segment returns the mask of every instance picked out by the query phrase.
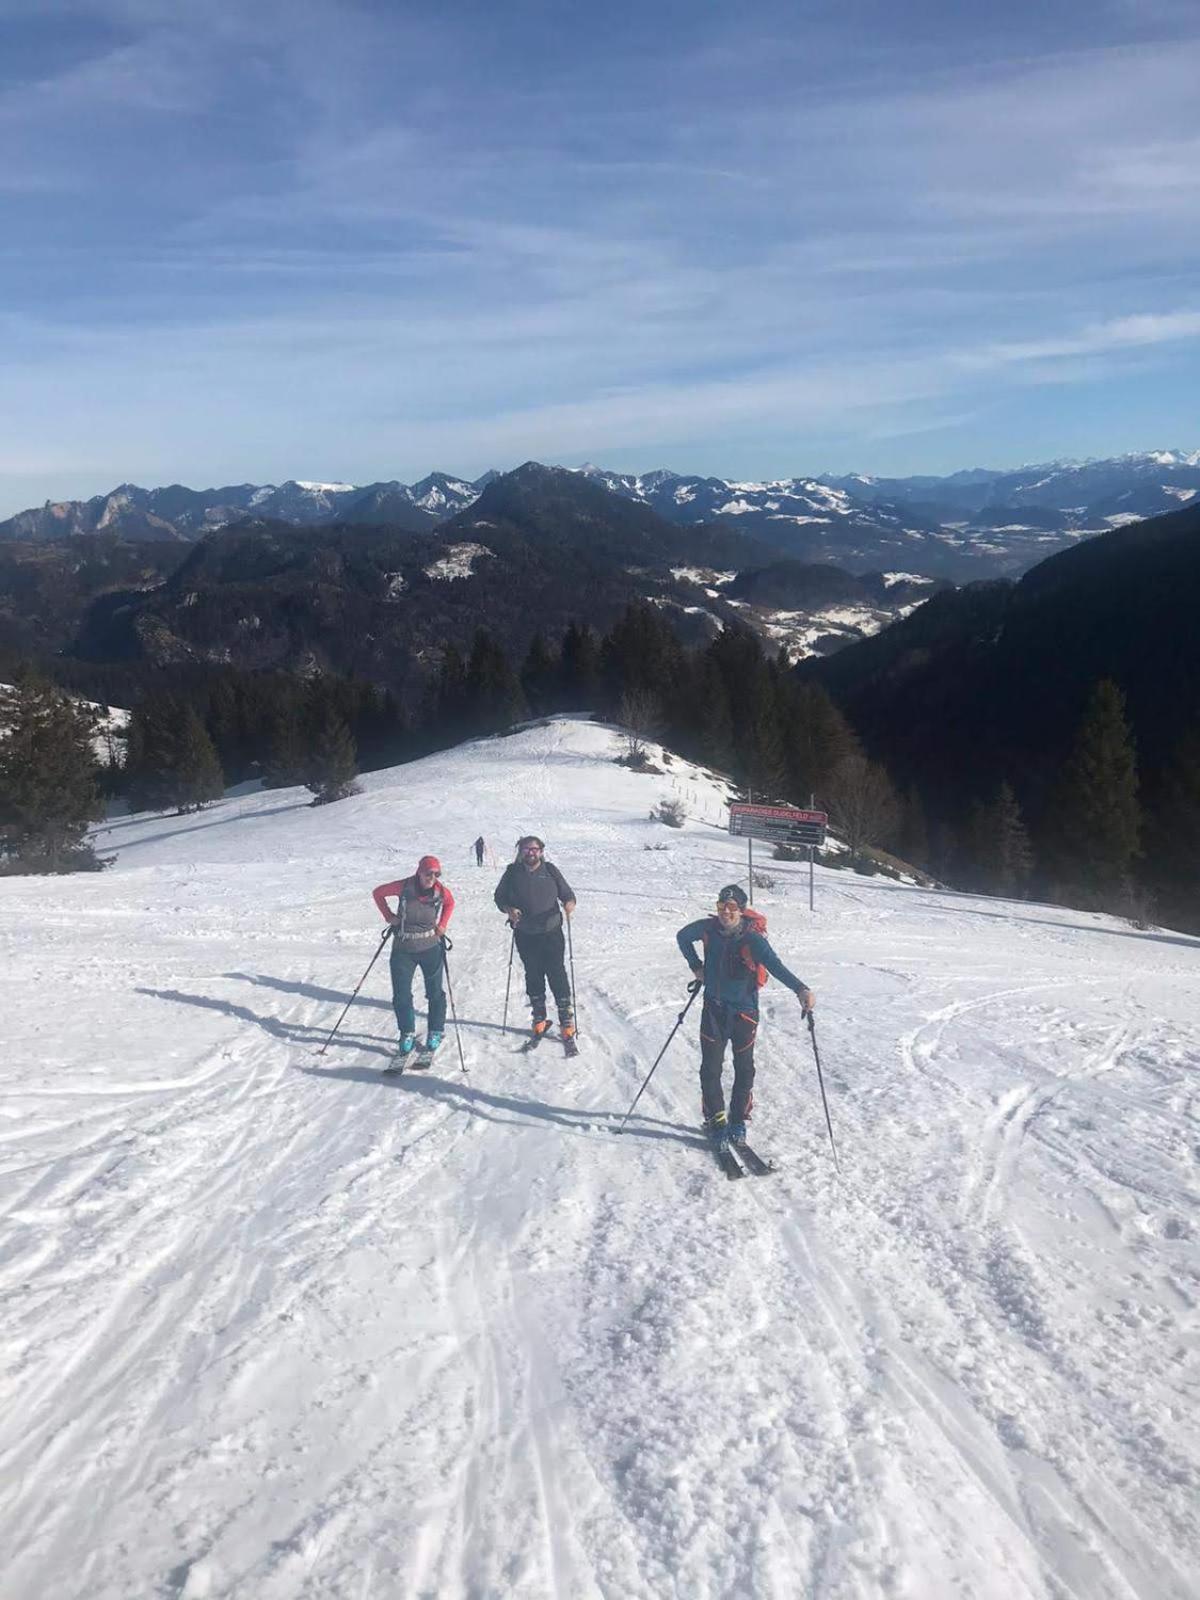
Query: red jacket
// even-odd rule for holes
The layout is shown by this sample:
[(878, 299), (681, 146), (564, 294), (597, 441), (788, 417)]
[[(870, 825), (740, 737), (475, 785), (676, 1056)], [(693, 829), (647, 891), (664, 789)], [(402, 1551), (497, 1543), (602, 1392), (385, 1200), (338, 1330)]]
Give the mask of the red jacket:
[[(427, 893), (422, 891), (416, 875), (379, 886), (372, 891), (374, 900), (385, 921), (391, 922), (400, 910), (400, 902), (405, 890), (411, 886), (413, 891), (412, 897), (425, 904), (440, 906), (436, 921), (437, 931), (444, 931), (454, 910), (455, 900), (448, 886), (439, 879)], [(395, 898), (398, 902), (396, 914), (392, 912), (387, 905), (387, 897)]]

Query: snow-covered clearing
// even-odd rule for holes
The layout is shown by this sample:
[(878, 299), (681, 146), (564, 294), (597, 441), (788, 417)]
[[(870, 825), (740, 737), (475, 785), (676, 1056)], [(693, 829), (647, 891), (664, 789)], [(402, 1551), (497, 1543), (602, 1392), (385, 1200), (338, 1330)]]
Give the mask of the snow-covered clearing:
[[(818, 991), (819, 1039), (845, 1176), (835, 1176), (798, 1005), (777, 983), (764, 990), (755, 1141), (783, 1170), (728, 1184), (698, 1138), (694, 1008), (622, 1137), (612, 1132), (687, 998), (674, 932), (745, 868), (742, 847), (698, 822), (677, 833), (645, 820), (652, 802), (681, 790), (714, 815), (717, 791), (683, 763), (652, 779), (610, 765), (612, 736), (583, 722), (560, 721), (365, 779), (361, 797), (313, 810), (299, 790), (241, 795), (196, 816), (120, 818), (98, 842), (121, 853), (104, 875), (0, 882), (4, 1001), (0, 1167), (0, 1514), (5, 1598), (601, 1597), (605, 1600), (910, 1596), (1008, 1600), (1185, 1600), (1198, 1572), (1196, 1071), (1200, 943), (1095, 917), (820, 872), (811, 916), (805, 867), (768, 863), (777, 885), (756, 895), (781, 956)], [(411, 870), (422, 850), (436, 850), (459, 901), (450, 964), (469, 1077), (448, 1042), (433, 1073), (380, 1078), (395, 1033), (381, 960), (326, 1055), (318, 1049), (379, 941), (370, 887)], [(500, 858), (533, 827), (579, 893), (574, 938), (582, 1054), (567, 1062), (553, 1041), (526, 1057), (500, 1028), (509, 940), (469, 846), (481, 830)], [(509, 1022), (525, 1021), (517, 975)]]
[(472, 542), (461, 542), (447, 546), (444, 555), (424, 569), (430, 579), (451, 581), (473, 575), (475, 563), (480, 559), (493, 557), (493, 552), (483, 545)]

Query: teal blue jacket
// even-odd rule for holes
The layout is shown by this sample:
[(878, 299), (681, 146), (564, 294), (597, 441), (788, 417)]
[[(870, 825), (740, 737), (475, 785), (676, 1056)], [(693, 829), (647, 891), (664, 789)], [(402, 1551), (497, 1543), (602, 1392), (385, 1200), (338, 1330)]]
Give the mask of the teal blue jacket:
[[(723, 933), (718, 917), (710, 915), (688, 924), (677, 932), (677, 943), (685, 959), (693, 969), (702, 963), (706, 1002), (723, 1003), (757, 1014), (758, 1000), (757, 966), (761, 964), (770, 974), (796, 994), (801, 994), (809, 987), (784, 965), (765, 937), (744, 927), (732, 934)], [(703, 957), (698, 957), (695, 945), (703, 940)]]

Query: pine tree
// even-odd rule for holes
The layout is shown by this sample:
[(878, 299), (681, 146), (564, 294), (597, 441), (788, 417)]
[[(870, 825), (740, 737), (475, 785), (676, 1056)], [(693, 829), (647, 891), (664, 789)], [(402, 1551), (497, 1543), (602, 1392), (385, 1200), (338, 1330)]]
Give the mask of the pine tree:
[(1133, 891), (1133, 867), (1140, 853), (1141, 813), (1134, 746), (1126, 718), (1124, 695), (1111, 679), (1098, 682), (1088, 703), (1071, 754), (1064, 767), (1048, 827), (1051, 860), (1063, 893), (1079, 904), (1114, 910), (1126, 909)]
[(56, 871), (96, 867), (96, 858), (84, 841), (88, 824), (103, 814), (95, 742), (99, 716), (33, 675), (13, 688), (0, 689), (0, 849), (18, 868), (29, 871)]
[(561, 664), (549, 648), (543, 635), (539, 630), (534, 635), (521, 670), (521, 685), (531, 713), (536, 716), (544, 716), (555, 708), (561, 673)]
[(299, 709), (294, 702), (284, 701), (277, 708), (272, 719), (268, 752), (263, 765), (263, 783), (266, 788), (290, 787), (305, 782), (306, 750)]
[(177, 747), (177, 756), (173, 774), (173, 788), (172, 801), (180, 815), (200, 808), (221, 797), (224, 791), (224, 776), (216, 750), (203, 722), (195, 709), (189, 706), (184, 714)]
[(798, 684), (788, 681), (783, 709), (783, 736), (788, 765), (788, 782), (794, 795), (806, 801), (814, 794), (819, 802), (826, 793), (831, 773), (848, 757), (858, 752), (858, 742), (848, 723), (824, 689), (815, 684)]
[(929, 867), (934, 876), (943, 883), (956, 882), (960, 869), (963, 853), (958, 830), (946, 820), (938, 818), (929, 825)]
[(184, 716), (184, 705), (170, 693), (155, 692), (146, 695), (131, 714), (127, 747), (126, 776), (126, 795), (132, 810), (167, 810), (176, 805), (175, 773), (178, 763), (180, 733)]
[(1192, 932), (1200, 930), (1200, 734), (1188, 732), (1177, 744), (1162, 775), (1147, 831), (1148, 874), (1154, 887), (1162, 916), (1172, 924)]
[(1033, 869), (1033, 854), (1029, 838), (1015, 794), (1008, 782), (1003, 781), (990, 813), (993, 842), (994, 880), (996, 892), (1010, 898), (1022, 897), (1026, 893)]
[(231, 678), (223, 676), (212, 686), (204, 719), (205, 725), (223, 771), (229, 774), (232, 781), (239, 781), (244, 775), (248, 760), (248, 754), (243, 712), (235, 682)]
[(131, 809), (174, 810), (180, 813), (199, 808), (222, 795), (225, 780), (216, 751), (195, 706), (166, 692), (147, 695), (131, 716), (127, 766), (126, 791)]
[(728, 771), (734, 759), (733, 724), (729, 698), (724, 679), (717, 665), (711, 661), (706, 661), (701, 669), (702, 721), (700, 732), (700, 750), (704, 760), (719, 771)]
[(784, 740), (777, 710), (776, 692), (772, 674), (762, 663), (755, 674), (751, 689), (745, 774), (749, 786), (760, 795), (783, 798), (788, 782)]
[(571, 621), (564, 635), (561, 654), (561, 703), (564, 709), (579, 711), (590, 711), (599, 708), (601, 696), (600, 675), (600, 651), (596, 637), (591, 628)]
[(329, 803), (358, 792), (355, 744), (348, 725), (331, 699), (318, 691), (311, 695), (309, 715), (307, 719), (304, 784), (315, 795), (314, 806)]
[(527, 707), (520, 683), (502, 646), (487, 629), (479, 628), (476, 633), (467, 669), (465, 686), (468, 711), (468, 722), (473, 733), (484, 734), (503, 730), (526, 715)]
[(960, 834), (959, 849), (953, 881), (957, 888), (985, 894), (995, 892), (993, 842), (993, 822), (992, 807), (976, 798), (970, 805)]
[(466, 667), (458, 648), (452, 643), (446, 646), (436, 682), (430, 693), (426, 723), (432, 748), (444, 748), (459, 742), (466, 735), (468, 722), (468, 699), (466, 683)]
[(390, 690), (374, 684), (362, 684), (358, 704), (351, 730), (355, 743), (360, 771), (368, 771), (401, 763), (407, 756), (408, 732), (400, 703)]
[(930, 842), (924, 806), (919, 791), (911, 784), (904, 796), (902, 804), (902, 816), (897, 843), (898, 852), (902, 859), (921, 870), (928, 870), (930, 863)]

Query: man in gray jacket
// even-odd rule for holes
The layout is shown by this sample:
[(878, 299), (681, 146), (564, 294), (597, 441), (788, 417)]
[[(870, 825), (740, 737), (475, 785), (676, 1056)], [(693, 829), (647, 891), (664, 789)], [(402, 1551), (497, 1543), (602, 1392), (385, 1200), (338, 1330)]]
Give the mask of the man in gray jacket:
[(570, 987), (565, 968), (565, 946), (560, 905), (569, 918), (575, 909), (575, 896), (558, 868), (545, 859), (543, 840), (530, 834), (518, 840), (517, 857), (505, 870), (495, 892), (495, 904), (509, 919), (525, 972), (526, 990), (531, 1005), (533, 1034), (537, 1038), (547, 1031), (546, 992), (547, 979), (556, 1002), (561, 1032), (565, 1041), (574, 1038), (575, 1026)]

